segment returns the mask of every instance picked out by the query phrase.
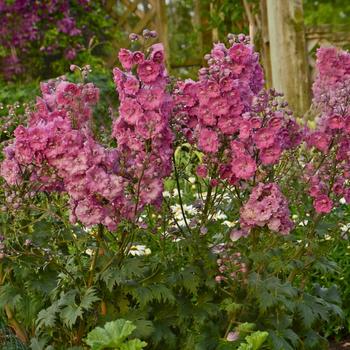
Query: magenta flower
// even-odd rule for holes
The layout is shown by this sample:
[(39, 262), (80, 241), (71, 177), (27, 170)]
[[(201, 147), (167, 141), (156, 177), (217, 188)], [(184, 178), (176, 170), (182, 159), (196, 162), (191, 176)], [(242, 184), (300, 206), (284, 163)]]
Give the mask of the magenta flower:
[(204, 165), (198, 165), (196, 169), (196, 173), (199, 177), (203, 178), (207, 177), (208, 173), (207, 167)]
[(132, 59), (133, 63), (137, 65), (142, 63), (143, 62), (144, 62), (145, 57), (143, 53), (139, 51), (135, 51), (137, 52), (133, 52), (132, 57)]
[(267, 225), (270, 230), (284, 235), (289, 233), (293, 226), (293, 222), (289, 219), (290, 214), (287, 201), (281, 192), (277, 184), (273, 183), (266, 183), (268, 184), (259, 183), (253, 190), (248, 200), (240, 210), (240, 220), (241, 228), (248, 230), (256, 226), (261, 227)]
[(263, 165), (267, 165), (276, 164), (280, 158), (280, 157), (282, 153), (282, 149), (276, 144), (274, 145), (270, 146), (272, 147), (262, 149), (260, 154), (260, 158)]
[(317, 213), (322, 213), (326, 214), (330, 212), (332, 210), (333, 206), (333, 204), (329, 197), (326, 195), (318, 195), (314, 200), (314, 207)]
[(160, 66), (159, 64), (149, 60), (146, 60), (138, 66), (137, 71), (138, 75), (142, 82), (147, 83), (151, 83), (155, 81), (159, 75), (160, 73)]
[(328, 118), (327, 119), (327, 123), (329, 128), (332, 129), (336, 130), (337, 129), (341, 129), (345, 126), (345, 122), (343, 117), (341, 115), (337, 114), (336, 114), (334, 115), (333, 115)]
[(199, 149), (203, 150), (205, 152), (211, 153), (215, 153), (218, 151), (219, 145), (218, 135), (215, 131), (205, 128), (203, 128), (200, 132), (200, 134), (198, 144)]
[(122, 103), (120, 109), (120, 113), (127, 122), (133, 125), (135, 125), (139, 119), (143, 114), (143, 113), (142, 109), (140, 105), (135, 99), (129, 98), (125, 98)]
[(323, 152), (328, 152), (329, 147), (331, 140), (330, 136), (323, 132), (319, 131), (314, 131), (309, 137), (308, 143), (310, 146), (314, 146), (317, 149)]
[(118, 54), (118, 58), (124, 69), (128, 70), (128, 71), (132, 68), (133, 64), (133, 56), (132, 52), (126, 49), (122, 48), (119, 52)]

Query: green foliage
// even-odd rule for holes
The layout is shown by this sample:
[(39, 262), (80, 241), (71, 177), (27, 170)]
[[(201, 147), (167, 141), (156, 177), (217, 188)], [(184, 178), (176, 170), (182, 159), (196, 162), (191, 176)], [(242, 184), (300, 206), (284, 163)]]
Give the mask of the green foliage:
[[(299, 170), (294, 163), (301, 154), (288, 154), (282, 167), (266, 168), (270, 180), (284, 176), (280, 186), (294, 205), (290, 207), (297, 227), (289, 236), (279, 236), (263, 228), (233, 243), (229, 238), (230, 232), (237, 224), (241, 204), (250, 193), (245, 187), (238, 196), (234, 185), (217, 186), (208, 197), (210, 184), (196, 175), (195, 170), (204, 158), (201, 152), (183, 140), (178, 140), (174, 156), (177, 173), (166, 180), (165, 187), (169, 194), (160, 208), (146, 208), (141, 218), (143, 226), (123, 222), (114, 233), (98, 227), (87, 228), (69, 223), (66, 197), (44, 192), (27, 201), (24, 197), (27, 184), (15, 190), (25, 204), (15, 212), (10, 209), (0, 212), (0, 232), (6, 237), (5, 246), (6, 255), (0, 258), (0, 310), (10, 306), (17, 321), (25, 328), (33, 350), (69, 349), (82, 350), (85, 342), (93, 349), (115, 348), (124, 350), (151, 349), (183, 350), (266, 349), (327, 349), (327, 336), (342, 336), (350, 331), (350, 308), (343, 302), (350, 298), (350, 257), (347, 237), (339, 231), (339, 225), (350, 220), (348, 209), (342, 206), (317, 222), (305, 188), (291, 176)], [(182, 15), (169, 18), (172, 39), (170, 43), (174, 62), (180, 64), (197, 54), (198, 34), (219, 27), (219, 38), (227, 31), (247, 31), (242, 4), (229, 1), (217, 1), (208, 15), (208, 27), (193, 28), (192, 0), (170, 2)], [(101, 102), (94, 113), (94, 135), (104, 145), (111, 145), (107, 135), (118, 106), (114, 85), (100, 58), (110, 54), (111, 46), (98, 41), (79, 55), (80, 64), (90, 64), (92, 69), (87, 79), (101, 88)], [(4, 105), (31, 101), (38, 92), (37, 83), (0, 83), (0, 98)], [(239, 269), (220, 282), (214, 280), (221, 274), (216, 261), (221, 258), (220, 248), (231, 258), (240, 252)], [(93, 16), (91, 24), (106, 30), (106, 36), (116, 37), (118, 30), (110, 27), (110, 18), (104, 18), (103, 12), (89, 13), (85, 21)], [(49, 76), (67, 71), (67, 62), (59, 60), (45, 67), (33, 67), (33, 75)], [(140, 244), (150, 249), (151, 255), (131, 256), (129, 247)], [(13, 124), (1, 136), (2, 148), (20, 121), (14, 119)], [(316, 5), (306, 1), (306, 21), (314, 22), (311, 13)], [(82, 78), (79, 72), (68, 73), (68, 78), (78, 83)], [(5, 184), (0, 190), (1, 205), (6, 205)], [(328, 5), (319, 2), (318, 9), (326, 16)], [(229, 342), (226, 335), (232, 332), (238, 333), (237, 339)], [(45, 39), (51, 42), (57, 34), (51, 30)], [(183, 210), (188, 221), (195, 226), (185, 227)], [(201, 224), (207, 231), (197, 229), (196, 222)], [(204, 204), (208, 202), (208, 211), (203, 215)], [(201, 1), (201, 6), (208, 6), (208, 1)], [(179, 205), (179, 191), (184, 206)], [(22, 104), (17, 113), (25, 112)], [(180, 72), (190, 76), (191, 70)]]
[(260, 349), (263, 344), (264, 343), (268, 336), (268, 332), (257, 331), (246, 337), (245, 340), (246, 343), (242, 343), (238, 348), (238, 350), (256, 350)]
[(349, 24), (350, 12), (350, 7), (349, 3), (339, 0), (335, 0), (331, 1), (327, 0), (320, 0), (316, 1), (312, 0), (305, 0), (303, 3), (304, 7), (304, 11), (305, 23), (312, 25), (326, 24), (330, 25), (345, 24)]
[(122, 319), (117, 319), (119, 320), (108, 322), (106, 323), (103, 328), (99, 327), (96, 328), (89, 333), (87, 337), (86, 342), (91, 348), (93, 350), (102, 350), (107, 348), (111, 348), (117, 350), (139, 350), (145, 347), (147, 343), (140, 340), (141, 339), (136, 339), (126, 340), (132, 334), (136, 327), (132, 322)]

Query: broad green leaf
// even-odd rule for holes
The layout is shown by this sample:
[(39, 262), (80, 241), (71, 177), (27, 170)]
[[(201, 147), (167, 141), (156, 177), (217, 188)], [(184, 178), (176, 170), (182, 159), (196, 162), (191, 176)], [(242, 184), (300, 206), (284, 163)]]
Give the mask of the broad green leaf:
[(260, 349), (260, 348), (267, 338), (268, 336), (268, 332), (262, 331), (257, 331), (253, 333), (245, 338), (245, 341), (250, 345), (252, 350), (256, 350)]
[(86, 342), (93, 350), (101, 350), (107, 348), (119, 348), (126, 339), (136, 328), (131, 321), (129, 321), (122, 319), (120, 319), (115, 321), (109, 322), (105, 324), (104, 328), (98, 327), (93, 330), (89, 333), (87, 337)]
[(124, 344), (121, 344), (120, 349), (121, 350), (139, 350), (147, 346), (147, 343), (138, 339), (134, 339), (130, 340)]

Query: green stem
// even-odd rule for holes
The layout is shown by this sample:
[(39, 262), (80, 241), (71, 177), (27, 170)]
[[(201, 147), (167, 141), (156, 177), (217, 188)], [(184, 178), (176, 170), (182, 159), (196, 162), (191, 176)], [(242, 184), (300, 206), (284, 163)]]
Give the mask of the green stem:
[(187, 229), (188, 229), (189, 233), (191, 233), (191, 230), (188, 224), (187, 220), (183, 206), (182, 196), (181, 194), (181, 190), (178, 173), (176, 164), (175, 155), (174, 153), (173, 156), (174, 171), (175, 175), (176, 183), (179, 199), (179, 202), (181, 210), (182, 215)]
[(92, 286), (93, 284), (94, 277), (97, 261), (97, 260), (99, 253), (101, 240), (103, 235), (103, 231), (104, 229), (102, 224), (99, 224), (98, 228), (97, 241), (97, 246), (94, 252), (90, 267), (89, 271), (89, 275), (87, 284), (88, 288)]

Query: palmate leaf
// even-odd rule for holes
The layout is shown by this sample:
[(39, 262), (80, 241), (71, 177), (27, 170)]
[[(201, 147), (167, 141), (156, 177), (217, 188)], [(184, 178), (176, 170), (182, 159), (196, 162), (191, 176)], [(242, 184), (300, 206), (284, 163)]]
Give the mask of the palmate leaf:
[(120, 350), (140, 350), (146, 346), (147, 344), (146, 342), (142, 341), (139, 339), (134, 339), (130, 340), (124, 344), (123, 343), (120, 347)]
[(287, 350), (294, 350), (295, 348), (291, 346), (291, 344), (285, 339), (276, 332), (275, 331), (271, 331), (269, 332), (271, 343), (271, 350), (282, 350), (280, 349)]
[(304, 303), (298, 303), (296, 309), (301, 318), (303, 325), (306, 329), (311, 328), (312, 325), (316, 319), (316, 316), (313, 311), (312, 308)]
[(89, 287), (91, 288), (88, 288), (82, 298), (81, 297), (80, 307), (85, 310), (89, 310), (95, 302), (100, 300), (100, 298), (96, 295), (96, 291), (93, 287)]
[(58, 301), (56, 301), (50, 306), (46, 309), (40, 311), (39, 313), (36, 321), (37, 325), (37, 330), (39, 330), (43, 327), (54, 327), (57, 318), (57, 314), (60, 310), (60, 307)]
[(122, 319), (118, 319), (118, 320), (106, 323), (104, 327), (105, 328), (97, 327), (89, 333), (87, 337), (86, 342), (93, 350), (101, 350), (106, 348), (110, 348), (128, 350), (138, 350), (143, 348), (148, 343), (142, 342), (138, 339), (136, 339), (125, 342), (127, 338), (132, 334), (136, 327), (132, 322)]
[(78, 317), (82, 317), (83, 313), (82, 307), (81, 306), (73, 305), (69, 305), (65, 307), (60, 311), (60, 317), (65, 325), (69, 328), (73, 328), (72, 327), (75, 323)]
[(186, 290), (191, 293), (196, 294), (199, 287), (201, 281), (195, 270), (192, 268), (186, 268), (185, 270), (180, 273), (181, 279), (181, 283)]
[(260, 349), (260, 348), (267, 338), (269, 334), (268, 333), (268, 332), (261, 331), (257, 331), (253, 333), (245, 338), (245, 340), (247, 343), (248, 347), (246, 348), (242, 347), (244, 348), (239, 347), (238, 349), (243, 350), (245, 349), (250, 350), (256, 350)]
[(163, 302), (167, 302), (172, 304), (175, 302), (175, 298), (171, 290), (162, 284), (153, 284), (146, 287), (140, 287), (130, 290), (130, 292), (134, 298), (138, 301), (141, 307), (145, 306), (150, 303), (155, 301), (160, 303)]
[(110, 268), (103, 272), (99, 277), (103, 281), (104, 281), (108, 289), (112, 291), (114, 286), (123, 284), (127, 282), (128, 280), (143, 276), (147, 268), (145, 266), (143, 260), (137, 257), (133, 257), (126, 260), (123, 265), (120, 269), (114, 268)]
[(55, 326), (58, 314), (64, 325), (71, 329), (76, 322), (78, 318), (82, 318), (84, 310), (89, 310), (95, 302), (100, 299), (96, 296), (96, 292), (94, 288), (88, 288), (85, 292), (81, 298), (80, 304), (77, 304), (76, 299), (78, 291), (74, 289), (67, 292), (66, 293), (62, 292), (59, 299), (54, 302), (51, 306), (46, 309), (40, 311), (37, 318), (37, 329), (39, 330), (43, 327), (51, 328)]
[(114, 286), (114, 285), (118, 284), (119, 285), (122, 281), (123, 280), (121, 275), (120, 270), (115, 269), (113, 268), (109, 268), (101, 274), (100, 273), (100, 278), (106, 285), (109, 291), (112, 291)]
[(80, 306), (76, 302), (76, 297), (79, 291), (75, 290), (72, 290), (64, 294), (61, 294), (61, 297), (59, 301), (59, 304), (61, 308), (60, 315), (61, 320), (63, 321), (64, 325), (70, 328), (75, 324), (78, 318), (82, 318), (84, 310), (88, 311), (96, 301), (100, 300), (96, 295), (96, 290), (91, 287), (86, 290), (81, 299)]

